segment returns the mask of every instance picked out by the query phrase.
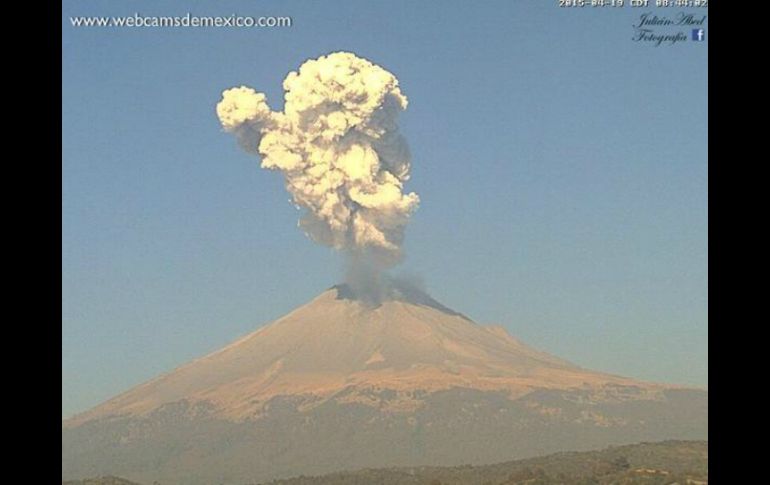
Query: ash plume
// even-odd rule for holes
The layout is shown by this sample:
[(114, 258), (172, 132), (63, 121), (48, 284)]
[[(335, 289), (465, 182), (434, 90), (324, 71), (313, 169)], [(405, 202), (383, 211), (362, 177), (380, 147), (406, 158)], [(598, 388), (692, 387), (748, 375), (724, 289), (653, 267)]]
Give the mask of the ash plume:
[(371, 307), (375, 307), (388, 300), (398, 300), (415, 302), (424, 298), (428, 298), (425, 285), (421, 278), (415, 275), (408, 274), (392, 275), (388, 273), (381, 267), (377, 265), (377, 260), (369, 257), (354, 254), (349, 256), (345, 280), (345, 292), (348, 297), (355, 299)]
[(283, 83), (285, 98), (283, 111), (271, 111), (264, 94), (244, 86), (225, 90), (217, 107), (217, 114), (224, 130), (233, 133), (243, 148), (262, 157), (262, 168), (281, 171), (295, 206), (306, 210), (298, 224), (313, 241), (347, 252), (365, 254), (383, 268), (397, 264), (402, 259), (401, 247), (406, 223), (420, 202), (416, 193), (404, 193), (403, 185), (409, 179), (410, 159), (408, 146), (398, 130), (397, 115), (407, 107), (407, 100), (400, 90), (395, 76), (379, 66), (348, 52), (337, 52), (304, 63), (297, 71), (289, 73)]
[(298, 70), (289, 73), (283, 83), (285, 103), (283, 111), (271, 111), (264, 94), (244, 86), (225, 90), (216, 109), (222, 127), (235, 135), (240, 146), (249, 152), (260, 155), (262, 168), (281, 171), (294, 205), (305, 210), (298, 224), (312, 240), (347, 253), (350, 262), (349, 283), (367, 298), (378, 301), (383, 293), (383, 271), (401, 261), (405, 225), (419, 204), (418, 194), (404, 192), (404, 184), (409, 178), (411, 161), (407, 143), (398, 130), (397, 117), (407, 106), (407, 98), (402, 94), (395, 76), (381, 67), (351, 53), (337, 52), (302, 63)]

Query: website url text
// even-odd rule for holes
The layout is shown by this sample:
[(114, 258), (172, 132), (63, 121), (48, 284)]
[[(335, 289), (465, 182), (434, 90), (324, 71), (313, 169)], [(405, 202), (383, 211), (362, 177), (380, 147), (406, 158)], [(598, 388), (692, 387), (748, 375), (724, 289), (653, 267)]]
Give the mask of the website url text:
[(70, 17), (70, 21), (73, 27), (211, 27), (233, 27), (237, 28), (272, 27), (291, 27), (293, 18), (285, 16), (262, 16), (258, 17), (233, 15), (225, 17), (219, 16), (197, 16), (189, 14), (182, 16), (144, 16), (137, 13), (131, 16), (111, 17)]

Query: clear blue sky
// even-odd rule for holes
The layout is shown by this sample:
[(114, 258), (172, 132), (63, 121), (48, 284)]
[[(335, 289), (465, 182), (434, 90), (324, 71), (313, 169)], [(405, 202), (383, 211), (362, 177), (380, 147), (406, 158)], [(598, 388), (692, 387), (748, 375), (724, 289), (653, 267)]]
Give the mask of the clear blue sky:
[[(525, 342), (589, 368), (650, 380), (701, 386), (707, 385), (707, 42), (656, 47), (631, 41), (640, 9), (559, 9), (556, 1), (423, 2), (395, 1), (290, 1), (130, 2), (67, 0), (63, 3), (62, 415), (70, 415), (219, 347), (298, 306), (342, 279), (341, 258), (330, 249), (312, 244), (296, 227), (297, 212), (289, 203), (279, 174), (258, 169), (258, 159), (245, 153), (220, 129), (214, 109), (223, 89), (244, 83), (266, 93), (273, 109), (282, 108), (282, 78), (307, 59), (338, 50), (349, 50), (394, 72), (411, 102), (401, 121), (413, 155), (413, 176), (407, 188), (418, 192), (423, 203), (407, 229), (407, 259), (399, 271), (422, 276), (434, 298), (482, 323), (500, 323)], [(295, 25), (286, 29), (75, 29), (68, 18), (77, 15), (184, 15), (188, 12), (199, 15), (290, 15)]]

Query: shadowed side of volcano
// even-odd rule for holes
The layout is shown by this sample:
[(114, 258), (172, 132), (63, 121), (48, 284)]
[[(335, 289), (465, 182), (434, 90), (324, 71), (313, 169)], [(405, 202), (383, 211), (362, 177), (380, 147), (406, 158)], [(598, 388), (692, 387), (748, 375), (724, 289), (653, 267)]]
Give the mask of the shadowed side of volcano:
[[(273, 398), (260, 420), (232, 422), (207, 415), (206, 411), (186, 402), (163, 407), (147, 416), (112, 419), (62, 431), (62, 472), (64, 479), (113, 473), (144, 483), (158, 482), (169, 485), (194, 485), (262, 483), (272, 479), (300, 475), (317, 475), (335, 471), (390, 466), (440, 466), (493, 463), (563, 451), (585, 450), (613, 445), (674, 439), (708, 439), (707, 394), (703, 391), (666, 391), (662, 399), (599, 400), (589, 391), (540, 391), (514, 401), (501, 392), (457, 388), (421, 395), (422, 405), (410, 411), (394, 412), (388, 404), (398, 397), (387, 391), (374, 392), (369, 396), (374, 405), (336, 399), (309, 408), (301, 396)], [(344, 483), (371, 483), (363, 480)]]

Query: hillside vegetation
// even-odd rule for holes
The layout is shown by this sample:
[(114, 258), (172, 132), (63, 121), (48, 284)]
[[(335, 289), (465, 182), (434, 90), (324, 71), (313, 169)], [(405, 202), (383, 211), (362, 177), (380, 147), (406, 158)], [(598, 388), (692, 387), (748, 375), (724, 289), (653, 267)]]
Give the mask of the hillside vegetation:
[(78, 480), (62, 481), (63, 485), (140, 485), (134, 482), (124, 479), (118, 477), (108, 476), (104, 476), (106, 477), (101, 477)]
[[(411, 467), (372, 469), (334, 473), (315, 477), (303, 476), (269, 482), (263, 485), (610, 485), (708, 485), (708, 441), (666, 441), (613, 447), (597, 451), (559, 453), (541, 457), (482, 466), (432, 467)], [(141, 485), (135, 482), (112, 476), (80, 480), (64, 481), (62, 485)], [(163, 485), (159, 481), (152, 485)]]
[(269, 482), (269, 485), (523, 485), (575, 485), (634, 484), (657, 485), (689, 484), (698, 485), (708, 483), (708, 441), (667, 441), (658, 443), (650, 443), (613, 447), (598, 451), (561, 453), (535, 458), (481, 466), (387, 468), (335, 473), (316, 477), (300, 477)]

